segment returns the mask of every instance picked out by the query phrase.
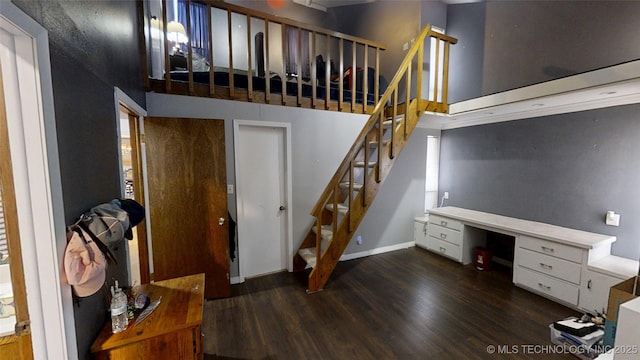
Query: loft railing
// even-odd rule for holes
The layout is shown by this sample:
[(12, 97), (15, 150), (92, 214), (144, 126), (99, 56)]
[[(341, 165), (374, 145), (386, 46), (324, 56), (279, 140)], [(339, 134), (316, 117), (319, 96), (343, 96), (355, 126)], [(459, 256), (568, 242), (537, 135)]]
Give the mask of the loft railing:
[[(147, 90), (159, 92), (230, 99), (332, 110), (369, 113), (385, 89), (380, 80), (380, 54), (386, 47), (376, 42), (242, 7), (217, 1), (189, 0), (167, 1), (147, 2), (143, 11), (146, 62), (144, 68)], [(318, 62), (317, 56), (322, 56), (322, 62)]]
[[(423, 113), (427, 111), (448, 112), (447, 93), (449, 46), (456, 43), (456, 39), (434, 31), (428, 25), (422, 31), (409, 51), (386, 90), (376, 105), (369, 119), (313, 208), (311, 214), (315, 219), (314, 227), (300, 247), (315, 263), (309, 277), (308, 291), (316, 291), (322, 289), (390, 170), (397, 156), (402, 149)], [(432, 68), (433, 90), (426, 100), (422, 99), (422, 85), (424, 44), (426, 39), (433, 39), (434, 43), (432, 50), (436, 52), (432, 58), (436, 62)], [(300, 270), (308, 258), (299, 251), (294, 258), (294, 268)], [(403, 99), (404, 104), (399, 104), (399, 98)], [(415, 68), (416, 78), (411, 75)], [(442, 88), (438, 89), (440, 83)]]

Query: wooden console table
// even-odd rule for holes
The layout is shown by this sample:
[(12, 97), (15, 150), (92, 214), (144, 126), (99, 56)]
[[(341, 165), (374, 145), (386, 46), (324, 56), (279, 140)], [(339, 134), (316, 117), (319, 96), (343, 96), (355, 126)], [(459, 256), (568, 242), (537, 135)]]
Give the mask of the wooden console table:
[(144, 292), (152, 301), (162, 296), (159, 306), (144, 320), (136, 326), (134, 320), (130, 321), (127, 330), (114, 335), (111, 330), (111, 324), (109, 320), (91, 347), (96, 359), (203, 359), (203, 353), (201, 339), (201, 329), (203, 313), (205, 274), (197, 274), (153, 283), (139, 286), (137, 292)]

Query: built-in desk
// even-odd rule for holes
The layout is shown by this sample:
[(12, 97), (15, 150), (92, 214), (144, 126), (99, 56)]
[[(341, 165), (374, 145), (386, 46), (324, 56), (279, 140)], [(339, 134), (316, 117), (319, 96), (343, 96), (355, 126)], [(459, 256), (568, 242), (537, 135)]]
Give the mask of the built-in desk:
[(146, 294), (153, 300), (162, 297), (160, 304), (147, 318), (137, 325), (132, 320), (125, 331), (115, 334), (111, 333), (111, 321), (107, 323), (91, 347), (96, 359), (203, 359), (203, 354), (201, 340), (201, 327), (203, 314), (204, 292), (204, 273), (167, 280), (159, 281), (152, 284), (141, 285), (137, 290)]
[(513, 236), (515, 240), (513, 268), (513, 280), (516, 285), (577, 309), (602, 311), (606, 308), (609, 287), (638, 273), (638, 261), (610, 255), (611, 245), (616, 240), (615, 236), (594, 233), (537, 222), (455, 207), (443, 207), (429, 210), (428, 223), (425, 218), (416, 218), (415, 228), (417, 245), (467, 265), (473, 261), (473, 247), (485, 245), (487, 231)]

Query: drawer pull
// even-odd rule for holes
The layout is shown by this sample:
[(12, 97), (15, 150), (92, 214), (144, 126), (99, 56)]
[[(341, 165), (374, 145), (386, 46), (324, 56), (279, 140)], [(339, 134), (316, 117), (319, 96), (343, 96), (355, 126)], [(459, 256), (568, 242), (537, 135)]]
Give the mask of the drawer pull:
[(588, 280), (587, 287), (589, 289), (593, 288), (592, 287), (592, 280), (590, 280), (592, 279)]
[(442, 239), (446, 239), (447, 235), (448, 234), (442, 233), (441, 232), (440, 236)]
[(445, 253), (446, 253), (446, 248), (442, 247), (439, 248), (440, 252)]
[(542, 289), (547, 290), (545, 291), (550, 291), (551, 289), (551, 287), (543, 284), (542, 283), (538, 283), (539, 287)]
[(544, 269), (552, 270), (553, 268), (553, 266), (551, 265), (546, 264), (542, 263), (540, 263), (540, 266)]
[(546, 252), (552, 253), (554, 252), (554, 248), (547, 247), (545, 246), (541, 246), (542, 250)]
[(449, 222), (445, 221), (441, 220), (441, 226), (442, 226), (446, 227), (448, 223)]

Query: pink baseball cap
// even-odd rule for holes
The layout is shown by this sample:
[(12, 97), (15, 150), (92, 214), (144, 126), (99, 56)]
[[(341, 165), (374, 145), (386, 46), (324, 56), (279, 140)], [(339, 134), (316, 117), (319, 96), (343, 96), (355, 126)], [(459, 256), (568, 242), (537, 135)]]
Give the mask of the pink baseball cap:
[(104, 255), (99, 249), (97, 245), (85, 231), (79, 227), (75, 230), (67, 234), (68, 242), (65, 252), (64, 259), (64, 268), (68, 284), (73, 286), (75, 292), (78, 297), (86, 297), (94, 294), (104, 285), (106, 274), (106, 261)]

